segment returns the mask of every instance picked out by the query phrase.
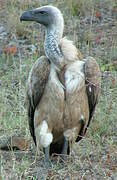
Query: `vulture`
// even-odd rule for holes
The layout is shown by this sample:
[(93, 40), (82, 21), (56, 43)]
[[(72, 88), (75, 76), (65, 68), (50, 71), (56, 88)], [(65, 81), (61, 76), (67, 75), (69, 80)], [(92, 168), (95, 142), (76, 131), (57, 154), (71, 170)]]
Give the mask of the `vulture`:
[(100, 70), (98, 65), (96, 61), (93, 57), (82, 58), (80, 53), (76, 47), (74, 46), (73, 42), (64, 37), (63, 38), (64, 22), (63, 15), (59, 9), (53, 6), (47, 5), (31, 10), (23, 12), (20, 18), (21, 21), (34, 21), (41, 24), (45, 26), (45, 34), (44, 49), (45, 55), (40, 57), (33, 65), (29, 74), (27, 85), (26, 95), (27, 103), (28, 119), (30, 131), (38, 151), (41, 147), (44, 152), (46, 162), (50, 162), (50, 155), (54, 153), (69, 154), (70, 152), (70, 142), (78, 142), (84, 136), (92, 118), (98, 100), (100, 88), (101, 76)]

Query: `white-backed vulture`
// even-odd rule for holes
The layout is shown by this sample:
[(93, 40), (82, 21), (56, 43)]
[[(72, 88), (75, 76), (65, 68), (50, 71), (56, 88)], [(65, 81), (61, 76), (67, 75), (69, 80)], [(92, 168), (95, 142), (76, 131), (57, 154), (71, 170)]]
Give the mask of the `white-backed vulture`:
[(69, 141), (76, 141), (80, 140), (85, 133), (91, 119), (93, 115), (98, 98), (100, 86), (100, 78), (101, 76), (98, 64), (97, 63), (94, 58), (90, 57), (80, 60), (80, 55), (78, 51), (72, 42), (63, 37), (64, 21), (63, 16), (58, 8), (51, 6), (44, 6), (33, 10), (26, 11), (21, 15), (20, 20), (23, 21), (35, 21), (45, 26), (45, 40), (44, 44), (45, 56), (40, 57), (34, 64), (30, 72), (27, 85), (27, 104), (29, 124), (31, 134), (37, 147), (38, 148), (43, 147), (45, 157), (49, 162), (49, 153), (55, 152), (60, 153), (61, 149), (63, 154), (67, 153), (69, 148)]

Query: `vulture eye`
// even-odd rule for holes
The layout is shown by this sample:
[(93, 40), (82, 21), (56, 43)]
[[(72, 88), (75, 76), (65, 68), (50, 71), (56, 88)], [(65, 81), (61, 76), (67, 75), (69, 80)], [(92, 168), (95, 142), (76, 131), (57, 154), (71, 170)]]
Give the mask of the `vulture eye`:
[(35, 10), (34, 13), (35, 14), (39, 14), (43, 15), (47, 13), (44, 11)]
[(38, 12), (43, 15), (46, 14), (46, 13), (47, 12), (43, 11)]

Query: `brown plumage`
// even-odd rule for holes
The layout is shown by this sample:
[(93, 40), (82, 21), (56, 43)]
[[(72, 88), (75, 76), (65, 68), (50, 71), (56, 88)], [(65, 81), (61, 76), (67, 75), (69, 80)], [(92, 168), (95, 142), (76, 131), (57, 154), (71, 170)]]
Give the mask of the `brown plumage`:
[[(74, 127), (77, 127), (77, 134), (75, 138), (78, 142), (86, 131), (90, 121), (93, 115), (98, 98), (100, 89), (100, 79), (101, 75), (100, 72), (99, 67), (94, 58), (90, 57), (84, 60), (85, 64), (84, 65), (85, 78), (83, 86), (79, 89), (72, 93), (66, 93), (67, 98), (65, 99), (64, 95), (64, 91), (62, 92), (61, 99), (62, 99), (60, 103), (58, 102), (59, 106), (58, 109), (60, 110), (56, 114), (57, 105), (55, 109), (54, 108), (53, 100), (58, 98), (54, 96), (55, 92), (53, 89), (53, 85), (48, 83), (50, 72), (50, 64), (48, 60), (45, 56), (43, 56), (37, 60), (33, 66), (30, 72), (29, 79), (27, 85), (27, 102), (28, 115), (30, 131), (36, 145), (35, 130), (45, 117), (45, 114), (53, 118), (48, 119), (48, 123), (53, 134), (53, 141), (50, 147), (50, 153), (60, 153), (62, 149), (64, 138), (63, 134), (65, 131)], [(64, 86), (65, 84), (65, 78), (64, 76), (65, 74), (62, 70), (62, 75), (59, 71), (60, 76), (58, 76), (58, 81), (59, 79)], [(82, 121), (81, 115), (85, 116)], [(34, 115), (35, 117), (35, 128), (34, 125)], [(64, 67), (64, 72), (66, 69)], [(67, 55), (67, 50), (66, 53)]]
[(63, 154), (67, 153), (69, 150), (69, 142), (79, 141), (85, 133), (92, 117), (97, 103), (100, 87), (100, 82), (101, 76), (98, 64), (93, 57), (88, 57), (83, 60), (81, 54), (73, 44), (72, 41), (67, 40), (66, 38), (62, 38), (64, 24), (63, 17), (60, 11), (56, 8), (52, 6), (45, 6), (32, 11), (24, 12), (20, 19), (23, 20), (33, 20), (38, 22), (46, 26), (46, 33), (44, 46), (46, 55), (39, 58), (34, 64), (30, 72), (27, 84), (27, 105), (29, 124), (31, 134), (38, 149), (39, 149), (41, 145), (44, 149), (46, 159), (49, 160), (49, 153), (57, 152), (55, 153), (61, 153), (61, 149)]

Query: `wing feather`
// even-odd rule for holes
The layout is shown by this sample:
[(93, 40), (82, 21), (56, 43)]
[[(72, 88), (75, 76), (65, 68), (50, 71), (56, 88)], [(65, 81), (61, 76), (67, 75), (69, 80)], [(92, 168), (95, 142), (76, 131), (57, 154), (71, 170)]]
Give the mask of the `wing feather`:
[(36, 140), (34, 128), (34, 114), (36, 106), (38, 105), (44, 92), (45, 87), (48, 80), (48, 78), (50, 70), (50, 65), (48, 59), (44, 56), (42, 56), (36, 61), (32, 67), (31, 71), (30, 71), (28, 80), (27, 84), (26, 97), (26, 102), (28, 115), (28, 119), (30, 132), (32, 136), (35, 143), (36, 145)]
[(101, 78), (101, 73), (98, 65), (95, 59), (91, 57), (87, 57), (85, 60), (85, 77), (86, 89), (88, 98), (89, 108), (89, 118), (88, 127), (90, 122), (90, 121), (94, 113), (96, 105), (98, 101), (99, 94), (100, 94)]

